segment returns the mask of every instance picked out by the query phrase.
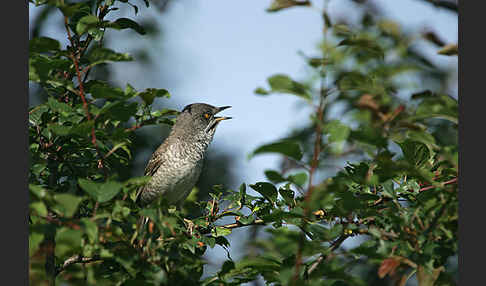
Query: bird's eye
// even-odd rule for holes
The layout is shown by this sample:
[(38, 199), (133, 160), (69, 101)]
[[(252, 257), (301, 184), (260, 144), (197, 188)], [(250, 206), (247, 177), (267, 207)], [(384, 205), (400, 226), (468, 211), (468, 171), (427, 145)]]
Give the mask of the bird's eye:
[(210, 114), (209, 113), (205, 113), (204, 116), (207, 120), (208, 119), (210, 118)]

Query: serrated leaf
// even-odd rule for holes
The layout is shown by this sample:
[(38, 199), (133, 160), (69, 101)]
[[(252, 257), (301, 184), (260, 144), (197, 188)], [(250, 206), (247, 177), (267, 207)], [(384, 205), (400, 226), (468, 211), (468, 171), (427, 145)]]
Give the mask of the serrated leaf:
[(95, 182), (85, 179), (79, 178), (78, 182), (81, 188), (97, 201), (101, 203), (106, 202), (110, 200), (116, 196), (121, 190), (123, 185), (120, 183), (115, 181), (111, 181), (100, 183)]
[(94, 98), (116, 99), (122, 99), (126, 98), (125, 92), (122, 89), (108, 85), (107, 83), (97, 81), (95, 82), (90, 82), (90, 84), (88, 84), (86, 88), (87, 92), (91, 94)]
[(258, 154), (269, 153), (278, 153), (292, 158), (296, 160), (300, 160), (303, 155), (300, 147), (298, 143), (294, 141), (288, 140), (272, 143), (260, 146), (249, 156), (252, 157)]
[(270, 92), (261, 87), (259, 87), (255, 89), (254, 92), (255, 93), (261, 95), (266, 95), (270, 94)]
[(284, 74), (277, 74), (268, 78), (267, 80), (271, 88), (272, 92), (292, 94), (308, 99), (312, 98), (308, 92), (307, 87), (300, 83), (291, 79), (290, 77)]
[(170, 94), (167, 90), (163, 89), (148, 88), (143, 92), (138, 93), (138, 97), (139, 95), (147, 105), (151, 105), (156, 97), (165, 97), (170, 98)]
[(294, 199), (295, 195), (295, 192), (289, 188), (280, 188), (279, 191), (280, 194), (286, 203), (287, 204), (291, 206), (293, 206), (295, 203)]
[(60, 44), (57, 40), (47, 37), (33, 37), (29, 42), (29, 52), (32, 53), (34, 52), (38, 53), (42, 53), (52, 51), (59, 51), (60, 49)]
[(308, 175), (307, 177), (307, 173), (303, 172), (288, 176), (287, 180), (299, 186), (303, 186), (307, 181)]
[(251, 186), (250, 187), (259, 193), (265, 198), (271, 202), (271, 203), (275, 203), (277, 199), (278, 195), (277, 190), (273, 184), (266, 182), (258, 182), (254, 184), (249, 185)]
[(48, 124), (48, 129), (52, 131), (55, 134), (59, 136), (66, 136), (70, 134), (71, 132), (72, 126), (59, 125), (54, 123), (50, 124)]
[(98, 228), (95, 222), (88, 218), (82, 218), (81, 221), (84, 227), (84, 230), (89, 240), (91, 244), (92, 243), (96, 242), (98, 238)]
[(328, 59), (318, 58), (312, 58), (308, 59), (308, 64), (313, 67), (316, 68), (331, 64), (332, 64), (332, 61)]
[(39, 185), (29, 184), (29, 189), (37, 198), (41, 199), (47, 196), (48, 191), (43, 187)]
[(139, 24), (132, 20), (127, 18), (120, 18), (113, 22), (108, 24), (107, 27), (116, 29), (120, 30), (123, 29), (127, 29), (127, 28), (135, 30), (138, 33), (142, 35), (146, 33), (142, 26), (139, 25)]
[(49, 110), (49, 109), (46, 105), (42, 104), (44, 105), (39, 105), (35, 107), (29, 111), (29, 123), (34, 125), (37, 126), (41, 124), (42, 122), (42, 116), (45, 112)]
[(70, 17), (79, 12), (81, 7), (85, 7), (87, 6), (86, 3), (75, 3), (73, 4), (66, 4), (61, 6), (60, 9), (64, 15), (64, 16), (69, 17)]
[(430, 156), (430, 152), (427, 146), (423, 143), (407, 139), (403, 142), (398, 144), (402, 150), (405, 159), (411, 164), (420, 167), (429, 160)]
[(72, 107), (65, 103), (61, 102), (60, 102), (52, 97), (49, 97), (47, 102), (47, 106), (53, 111), (62, 114), (60, 115), (66, 116), (70, 115), (73, 111)]
[(62, 227), (57, 230), (55, 239), (56, 243), (55, 252), (56, 257), (64, 257), (76, 254), (81, 250), (82, 234), (80, 230), (71, 229), (66, 227)]
[(33, 232), (31, 231), (29, 234), (29, 257), (36, 253), (39, 248), (40, 245), (44, 239), (44, 235), (43, 233)]
[(443, 55), (457, 55), (458, 53), (458, 48), (457, 44), (450, 44), (443, 47), (436, 53)]
[(92, 121), (85, 121), (72, 127), (70, 132), (73, 134), (80, 136), (85, 136), (89, 135), (94, 125), (94, 122)]
[(106, 48), (98, 47), (91, 51), (88, 56), (88, 60), (90, 61), (90, 66), (94, 66), (98, 64), (110, 62), (128, 61), (132, 61), (133, 60), (132, 56), (127, 53), (118, 53), (110, 49)]
[(275, 184), (280, 183), (286, 181), (286, 180), (281, 174), (276, 171), (272, 170), (265, 170), (264, 173), (268, 180)]
[(69, 218), (73, 216), (75, 213), (77, 209), (80, 202), (83, 201), (83, 198), (70, 194), (56, 194), (55, 196), (54, 194), (54, 199), (57, 203), (57, 204), (54, 208), (54, 210), (65, 217)]
[(309, 1), (305, 1), (285, 0), (273, 0), (269, 8), (266, 9), (267, 12), (276, 12), (285, 9), (297, 6), (311, 6), (311, 2)]
[(47, 216), (48, 212), (46, 207), (44, 203), (41, 201), (36, 201), (38, 202), (34, 202), (29, 205), (29, 208), (35, 212), (37, 214), (44, 217)]
[(327, 122), (324, 126), (323, 130), (326, 134), (330, 135), (328, 137), (329, 142), (338, 142), (345, 141), (348, 137), (351, 131), (349, 127), (347, 125), (343, 124), (338, 120), (334, 120)]
[(218, 237), (225, 236), (231, 234), (232, 230), (224, 227), (218, 226), (214, 227), (211, 232), (213, 236), (214, 237)]
[(86, 15), (88, 16), (83, 16), (77, 23), (76, 27), (76, 31), (78, 35), (82, 35), (88, 31), (88, 29), (95, 28), (97, 27), (99, 23), (99, 19), (96, 16), (92, 15)]
[(238, 221), (244, 225), (247, 225), (253, 223), (255, 221), (255, 217), (252, 215), (248, 215), (250, 216), (240, 216), (238, 219)]

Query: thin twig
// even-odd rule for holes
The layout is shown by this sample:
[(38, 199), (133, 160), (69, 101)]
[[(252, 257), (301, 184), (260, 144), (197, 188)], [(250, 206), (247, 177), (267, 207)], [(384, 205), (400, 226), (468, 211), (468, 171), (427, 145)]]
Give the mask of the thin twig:
[[(324, 117), (325, 100), (327, 96), (327, 92), (325, 80), (325, 76), (323, 72), (324, 66), (321, 66), (321, 70), (320, 77), (321, 75), (319, 97), (319, 105), (316, 112), (317, 114), (317, 118), (315, 128), (315, 138), (313, 154), (309, 174), (309, 178), (308, 189), (304, 199), (304, 217), (308, 218), (309, 212), (309, 205), (314, 187), (313, 182), (314, 175), (319, 165), (319, 159), (321, 151), (322, 137), (322, 124)], [(302, 249), (306, 239), (303, 231), (300, 236), (299, 245), (297, 251), (295, 265), (295, 271), (292, 279), (294, 286), (296, 283), (300, 275), (300, 269), (302, 262)], [(327, 26), (323, 15), (323, 40), (325, 44), (327, 41)], [(326, 11), (328, 0), (325, 0), (323, 10)], [(322, 57), (326, 57), (324, 49)], [(305, 225), (306, 220), (303, 220)]]
[[(330, 251), (331, 252), (338, 248), (338, 247), (350, 236), (342, 234), (337, 240), (332, 243), (331, 244), (330, 249), (329, 247)], [(328, 255), (321, 255), (309, 268), (307, 272), (307, 275), (310, 275), (318, 266), (327, 256)]]
[[(78, 59), (74, 52), (71, 52), (70, 56), (72, 60), (75, 67), (75, 70), (78, 82), (79, 94), (81, 98), (83, 104), (83, 108), (85, 111), (88, 121), (91, 121), (91, 116), (89, 111), (88, 104), (86, 100), (84, 90), (84, 86), (79, 65)], [(95, 131), (95, 125), (93, 121), (93, 126), (91, 130), (91, 138), (92, 138), (91, 142), (95, 147), (97, 154), (99, 158), (99, 165), (103, 170), (106, 179), (108, 176), (107, 171), (104, 164), (103, 160), (103, 156), (102, 156), (98, 146)], [(68, 38), (71, 44), (71, 48), (74, 49), (76, 45), (75, 44), (72, 38), (69, 26), (68, 25), (68, 17), (65, 15), (64, 20), (65, 27), (68, 35)], [(89, 41), (86, 42), (89, 44)], [(86, 45), (85, 51), (87, 47)]]
[(68, 267), (73, 264), (82, 263), (84, 264), (97, 261), (101, 261), (103, 259), (102, 258), (98, 256), (90, 257), (84, 257), (80, 255), (75, 255), (65, 260), (62, 265), (57, 269), (56, 270), (56, 276), (63, 271)]
[[(441, 183), (441, 187), (446, 186), (444, 185), (452, 184), (457, 182), (457, 178), (458, 177), (454, 178), (445, 182)], [(432, 185), (430, 186), (424, 187), (419, 190), (419, 192), (425, 191), (431, 189), (438, 187), (436, 186)]]
[[(243, 224), (239, 222), (237, 222), (225, 225), (218, 226), (216, 227), (221, 227), (227, 229), (234, 229), (244, 227), (259, 225), (265, 225), (265, 222), (261, 219), (256, 219), (253, 223), (245, 224)], [(200, 231), (201, 234), (205, 234), (210, 233), (211, 229), (208, 228)]]

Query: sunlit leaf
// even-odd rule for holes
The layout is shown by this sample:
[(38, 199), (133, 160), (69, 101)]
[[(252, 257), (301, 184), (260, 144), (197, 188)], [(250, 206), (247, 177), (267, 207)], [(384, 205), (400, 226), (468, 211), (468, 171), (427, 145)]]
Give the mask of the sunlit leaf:
[(95, 182), (85, 179), (80, 178), (78, 181), (81, 188), (85, 191), (97, 201), (101, 203), (106, 202), (110, 200), (116, 196), (121, 190), (123, 185), (121, 183), (114, 181), (109, 181), (101, 183)]
[(285, 140), (283, 141), (277, 142), (264, 145), (257, 148), (251, 155), (252, 157), (258, 154), (271, 153), (278, 153), (292, 158), (296, 160), (300, 160), (303, 155), (299, 144), (294, 141)]

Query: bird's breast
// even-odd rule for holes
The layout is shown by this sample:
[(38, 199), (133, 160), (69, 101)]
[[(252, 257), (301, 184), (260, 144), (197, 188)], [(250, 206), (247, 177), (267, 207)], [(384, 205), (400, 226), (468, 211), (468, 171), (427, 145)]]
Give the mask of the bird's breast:
[(187, 146), (183, 148), (179, 145), (171, 145), (167, 150), (165, 158), (162, 165), (160, 166), (149, 184), (152, 185), (153, 189), (156, 189), (158, 194), (163, 195), (169, 203), (175, 203), (185, 198), (194, 186), (199, 178), (202, 169), (205, 149), (199, 148), (196, 146)]

